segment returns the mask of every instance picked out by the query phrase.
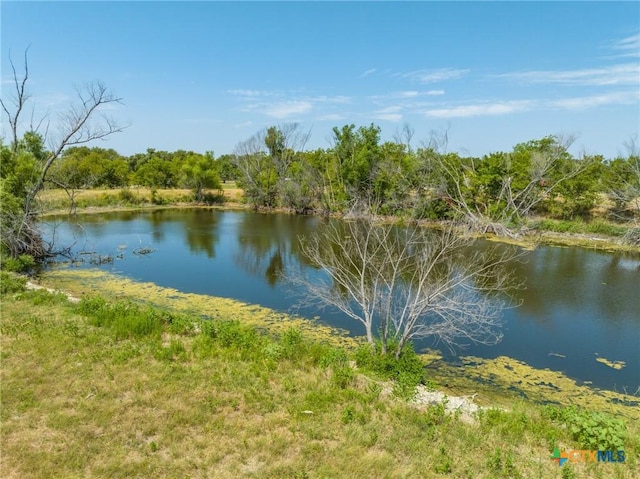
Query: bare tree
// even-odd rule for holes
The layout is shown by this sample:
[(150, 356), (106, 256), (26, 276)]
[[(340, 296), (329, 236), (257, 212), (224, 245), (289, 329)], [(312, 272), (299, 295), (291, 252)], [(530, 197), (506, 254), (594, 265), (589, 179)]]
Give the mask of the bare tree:
[[(499, 193), (481, 201), (477, 189), (483, 191), (486, 185), (474, 184), (485, 160), (463, 159), (454, 154), (444, 154), (438, 151), (441, 146), (441, 137), (433, 137), (429, 143), (430, 147), (423, 152), (439, 173), (441, 184), (435, 186), (439, 196), (445, 200), (472, 228), (483, 233), (490, 232), (503, 236), (514, 237), (518, 235), (508, 226), (519, 223), (544, 201), (552, 198), (564, 183), (586, 171), (592, 164), (587, 160), (573, 160), (567, 150), (576, 138), (572, 136), (562, 136), (558, 135), (522, 146), (525, 150), (502, 155), (501, 159), (504, 169)], [(526, 169), (521, 165), (515, 166), (517, 155), (529, 155)]]
[(397, 143), (405, 146), (408, 153), (412, 153), (411, 142), (415, 133), (414, 128), (407, 122), (405, 122), (400, 130), (396, 130), (394, 137), (394, 141)]
[(19, 79), (13, 60), (9, 57), (15, 91), (8, 100), (12, 104), (8, 107), (5, 101), (0, 98), (0, 104), (7, 118), (11, 132), (11, 146), (14, 153), (18, 150), (18, 123), (26, 103), (30, 97), (26, 89), (26, 86), (29, 78), (28, 61), (28, 47), (24, 54), (24, 75)]
[[(21, 199), (21, 217), (13, 218), (11, 230), (4, 229), (3, 233), (11, 232), (11, 238), (3, 238), (3, 242), (14, 255), (28, 253), (40, 258), (46, 254), (35, 221), (37, 216), (36, 199), (38, 192), (44, 187), (50, 168), (60, 157), (66, 148), (105, 138), (124, 129), (110, 117), (103, 113), (104, 107), (121, 103), (121, 99), (113, 95), (103, 83), (97, 81), (85, 84), (83, 88), (76, 88), (76, 100), (58, 115), (56, 134), (45, 139), (49, 148), (44, 158), (39, 164), (34, 176)], [(21, 119), (30, 97), (26, 87), (29, 79), (27, 51), (25, 51), (23, 76), (19, 76), (12, 60), (10, 62), (13, 73), (14, 95), (8, 100), (0, 99), (1, 105), (11, 130), (12, 140), (11, 150), (14, 156), (19, 154), (20, 143), (19, 139)]]
[(620, 220), (628, 222), (632, 227), (628, 230), (624, 237), (625, 242), (636, 245), (640, 245), (640, 147), (637, 134), (624, 143), (626, 151), (626, 158), (621, 156), (608, 165), (612, 173), (607, 186), (607, 192), (609, 196), (616, 204), (615, 216)]
[(501, 340), (501, 311), (512, 303), (505, 293), (517, 284), (504, 266), (518, 256), (515, 249), (505, 249), (500, 253), (493, 249), (473, 253), (469, 250), (470, 238), (449, 228), (443, 231), (429, 230), (418, 226), (398, 227), (386, 224), (376, 224), (373, 219), (345, 222), (329, 221), (313, 237), (301, 239), (301, 250), (311, 263), (326, 273), (326, 279), (310, 279), (295, 275), (293, 281), (304, 285), (311, 301), (321, 306), (332, 305), (364, 326), (367, 340), (370, 344), (374, 345), (378, 328), (382, 354), (387, 354), (391, 344), (398, 343), (394, 354), (398, 357), (410, 341), (431, 336), (450, 345), (464, 346), (465, 341), (494, 345)]

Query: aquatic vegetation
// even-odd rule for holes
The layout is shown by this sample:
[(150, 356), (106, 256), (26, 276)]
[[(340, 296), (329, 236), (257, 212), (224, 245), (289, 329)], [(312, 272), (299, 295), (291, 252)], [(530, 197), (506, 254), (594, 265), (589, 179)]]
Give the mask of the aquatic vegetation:
[(351, 349), (357, 347), (359, 341), (355, 338), (347, 336), (347, 332), (307, 319), (231, 299), (191, 293), (184, 293), (174, 289), (161, 287), (153, 283), (132, 281), (103, 271), (66, 268), (59, 268), (43, 274), (43, 281), (72, 293), (76, 291), (78, 296), (88, 294), (97, 294), (106, 298), (115, 299), (123, 296), (149, 305), (165, 307), (177, 311), (208, 319), (234, 319), (244, 324), (268, 329), (273, 332), (280, 333), (294, 327), (318, 339), (323, 340), (335, 345), (340, 345)]
[[(497, 405), (504, 401), (505, 394), (521, 397), (544, 404), (575, 405), (609, 412), (640, 421), (640, 398), (619, 392), (597, 389), (581, 384), (559, 372), (534, 368), (523, 362), (503, 356), (493, 359), (485, 359), (469, 356), (460, 358), (460, 366), (446, 363), (437, 351), (426, 351), (419, 355), (427, 369), (426, 377), (440, 385), (444, 389), (457, 394), (460, 390), (478, 392), (477, 402), (487, 405)], [(266, 329), (279, 335), (294, 328), (318, 340), (354, 351), (362, 342), (357, 338), (347, 336), (346, 332), (321, 324), (316, 321), (286, 314), (263, 307), (229, 299), (182, 292), (150, 283), (137, 282), (98, 270), (60, 268), (47, 272), (42, 279), (70, 293), (85, 294), (98, 294), (104, 297), (114, 299), (125, 297), (149, 304), (205, 318), (227, 320), (231, 318), (243, 324)]]
[(627, 364), (623, 361), (614, 361), (601, 357), (597, 356), (595, 360), (609, 367), (614, 369), (619, 370), (625, 367), (626, 365)]

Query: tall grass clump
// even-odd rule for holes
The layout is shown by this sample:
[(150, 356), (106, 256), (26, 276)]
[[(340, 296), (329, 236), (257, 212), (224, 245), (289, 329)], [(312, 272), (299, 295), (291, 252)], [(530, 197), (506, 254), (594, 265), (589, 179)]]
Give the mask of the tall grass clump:
[(1, 270), (0, 273), (0, 294), (4, 295), (7, 294), (19, 293), (25, 290), (27, 279), (24, 277), (7, 271)]
[(107, 302), (102, 298), (97, 297), (82, 300), (78, 306), (78, 312), (88, 317), (91, 325), (111, 330), (117, 340), (135, 337), (160, 336), (164, 324), (170, 323), (170, 316), (161, 310), (147, 307), (142, 307), (130, 301), (119, 301), (112, 303)]
[(374, 347), (368, 344), (364, 344), (359, 347), (355, 354), (356, 365), (361, 368), (371, 372), (385, 380), (390, 379), (395, 381), (394, 386), (394, 394), (401, 397), (410, 398), (415, 394), (416, 386), (425, 382), (425, 370), (424, 365), (413, 349), (412, 345), (408, 345), (403, 350), (399, 358), (396, 360), (395, 351), (397, 345), (392, 343), (388, 345), (388, 349), (386, 354), (381, 354), (381, 345), (378, 341)]

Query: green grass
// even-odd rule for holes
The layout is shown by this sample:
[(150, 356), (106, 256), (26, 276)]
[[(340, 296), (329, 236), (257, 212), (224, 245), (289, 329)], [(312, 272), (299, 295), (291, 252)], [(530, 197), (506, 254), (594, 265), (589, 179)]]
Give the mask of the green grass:
[[(164, 309), (142, 306), (125, 299), (113, 301), (90, 297), (73, 306), (63, 296), (40, 291), (24, 291), (19, 280), (13, 280), (10, 288), (3, 289), (1, 332), (2, 383), (1, 478), (77, 477), (240, 477), (273, 478), (375, 477), (528, 478), (636, 478), (640, 445), (638, 424), (625, 424), (625, 464), (572, 464), (562, 470), (548, 458), (555, 446), (565, 450), (582, 448), (588, 427), (617, 428), (619, 423), (607, 420), (600, 410), (595, 416), (566, 408), (553, 409), (526, 402), (513, 402), (508, 410), (489, 409), (479, 414), (474, 424), (465, 423), (456, 415), (447, 414), (443, 404), (415, 406), (394, 393), (386, 378), (401, 378), (403, 369), (387, 361), (379, 361), (306, 336), (297, 329), (287, 329), (277, 334), (245, 325), (232, 317), (211, 321)], [(411, 371), (413, 362), (408, 356), (405, 366)], [(579, 435), (572, 432), (575, 425), (580, 425)]]

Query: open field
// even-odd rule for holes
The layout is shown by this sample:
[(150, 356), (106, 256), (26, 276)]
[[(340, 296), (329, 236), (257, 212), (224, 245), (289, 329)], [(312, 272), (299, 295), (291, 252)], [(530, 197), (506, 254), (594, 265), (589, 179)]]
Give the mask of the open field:
[[(144, 187), (131, 187), (119, 189), (95, 189), (79, 190), (73, 194), (74, 202), (79, 210), (101, 210), (119, 208), (194, 204), (194, 195), (189, 189), (152, 189)], [(68, 213), (70, 208), (70, 199), (68, 193), (61, 189), (50, 189), (40, 192), (39, 197), (44, 214)], [(221, 201), (226, 204), (239, 204), (242, 200), (242, 190), (236, 187), (235, 182), (223, 183)], [(216, 195), (218, 191), (209, 191), (211, 195)]]

